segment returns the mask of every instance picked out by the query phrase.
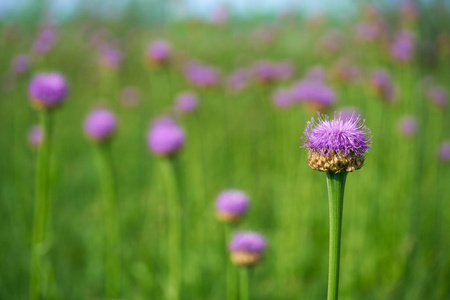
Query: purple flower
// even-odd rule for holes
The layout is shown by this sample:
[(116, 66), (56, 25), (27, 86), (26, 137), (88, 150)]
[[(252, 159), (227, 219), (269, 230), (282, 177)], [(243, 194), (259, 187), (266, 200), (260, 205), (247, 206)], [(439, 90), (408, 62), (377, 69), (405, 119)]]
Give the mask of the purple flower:
[(350, 120), (354, 115), (360, 115), (357, 109), (352, 107), (345, 107), (347, 108), (342, 108), (339, 113), (341, 117), (344, 121)]
[(281, 62), (274, 65), (274, 77), (277, 79), (281, 80), (285, 80), (290, 79), (293, 75), (294, 71), (294, 67), (292, 63), (287, 61), (285, 62)]
[(36, 125), (31, 128), (28, 134), (28, 141), (30, 145), (34, 148), (38, 148), (41, 144), (43, 140), (43, 132), (40, 126), (38, 125)]
[(320, 81), (324, 81), (326, 76), (325, 70), (321, 67), (320, 66), (316, 66), (314, 67), (313, 67), (307, 71), (305, 78), (309, 80)]
[(335, 113), (334, 119), (330, 120), (328, 116), (324, 115), (319, 115), (317, 121), (313, 117), (311, 122), (308, 122), (302, 140), (304, 144), (302, 147), (309, 149), (308, 160), (308, 165), (313, 169), (320, 171), (328, 171), (339, 172), (344, 170), (350, 172), (362, 168), (364, 161), (364, 156), (371, 146), (371, 139), (370, 132), (361, 119), (359, 115), (354, 115), (350, 118), (345, 119)]
[(293, 93), (291, 89), (277, 89), (273, 95), (273, 102), (276, 107), (281, 108), (287, 108), (291, 106), (295, 103), (295, 99)]
[(375, 22), (369, 22), (365, 23), (361, 23), (356, 26), (355, 30), (357, 38), (361, 41), (367, 41), (365, 42), (373, 41), (377, 40), (381, 35), (382, 31), (380, 24)]
[(336, 78), (341, 81), (345, 82), (349, 82), (354, 81), (359, 77), (360, 73), (359, 69), (355, 66), (347, 59), (342, 59), (337, 62), (337, 63), (334, 70)]
[(176, 98), (176, 106), (178, 110), (184, 113), (188, 113), (196, 110), (198, 106), (198, 99), (196, 95), (194, 93), (190, 92), (186, 92), (179, 94)]
[(107, 44), (104, 44), (100, 49), (99, 57), (99, 61), (100, 65), (101, 65), (108, 69), (115, 70), (119, 67), (123, 59), (121, 52), (111, 45)]
[(216, 209), (218, 218), (222, 221), (227, 222), (234, 222), (238, 220), (247, 212), (249, 205), (249, 201), (248, 197), (244, 192), (237, 190), (226, 190), (219, 195), (216, 200)]
[(275, 80), (276, 78), (276, 70), (273, 63), (271, 61), (265, 60), (261, 60), (263, 61), (256, 62), (253, 67), (253, 71), (255, 75), (257, 80), (263, 83), (269, 83)]
[(293, 88), (293, 94), (296, 100), (303, 102), (307, 104), (315, 111), (324, 111), (335, 102), (335, 94), (333, 90), (321, 81), (306, 79), (308, 80), (303, 80), (296, 84)]
[(87, 135), (92, 139), (96, 141), (102, 141), (106, 140), (112, 136), (116, 129), (117, 123), (116, 119), (114, 115), (111, 111), (104, 109), (98, 109), (93, 111), (89, 114), (85, 120), (84, 125), (84, 129)]
[(247, 69), (245, 69), (241, 68), (243, 69), (238, 69), (233, 72), (227, 79), (227, 84), (232, 90), (236, 91), (240, 91), (246, 87), (251, 77), (251, 72)]
[(56, 41), (56, 33), (54, 27), (47, 25), (39, 32), (38, 36), (33, 45), (33, 52), (40, 54), (44, 54), (50, 51), (51, 49), (54, 45)]
[(167, 41), (163, 40), (156, 40), (151, 43), (148, 48), (147, 53), (149, 60), (155, 63), (159, 64), (163, 64), (168, 62), (171, 58), (171, 53), (172, 51), (171, 46)]
[(219, 73), (215, 68), (195, 62), (191, 62), (186, 65), (184, 71), (187, 78), (194, 86), (201, 87), (209, 87), (217, 85), (219, 81)]
[(428, 89), (427, 94), (428, 98), (433, 101), (436, 105), (440, 107), (444, 107), (447, 103), (447, 99), (448, 97), (446, 91), (442, 88), (437, 86), (433, 86)]
[(181, 129), (175, 121), (169, 117), (162, 117), (153, 122), (152, 126), (149, 132), (147, 141), (149, 147), (151, 151), (158, 155), (163, 156), (169, 156), (175, 154), (184, 144), (185, 139), (183, 131)]
[(383, 70), (378, 70), (372, 74), (370, 81), (371, 84), (377, 93), (385, 100), (389, 102), (393, 100), (394, 98), (394, 86), (391, 78), (387, 72)]
[(235, 235), (229, 244), (229, 248), (231, 252), (231, 259), (234, 264), (241, 266), (247, 266), (256, 264), (262, 258), (262, 254), (266, 247), (266, 242), (263, 236), (259, 234), (254, 232), (249, 231), (247, 232), (240, 232)]
[(413, 116), (406, 116), (402, 118), (401, 118), (398, 123), (398, 127), (400, 131), (400, 132), (406, 136), (410, 136), (414, 135), (417, 131), (417, 128), (418, 126), (416, 118)]
[(445, 162), (449, 162), (450, 160), (450, 141), (446, 141), (441, 144), (439, 148), (439, 156), (441, 160)]
[(120, 98), (122, 103), (126, 106), (131, 107), (137, 105), (140, 99), (140, 91), (136, 87), (128, 86), (129, 87), (125, 87), (122, 89)]
[(398, 61), (403, 62), (410, 60), (412, 57), (415, 46), (414, 43), (414, 39), (413, 35), (409, 32), (405, 31), (401, 31), (397, 36), (392, 44), (390, 49), (392, 57)]
[(28, 56), (23, 54), (21, 54), (16, 56), (15, 56), (13, 61), (12, 64), (12, 68), (15, 74), (22, 74), (28, 71), (29, 69), (29, 67), (30, 61)]
[(65, 79), (61, 74), (57, 73), (41, 73), (33, 77), (29, 85), (28, 89), (28, 93), (33, 103), (39, 108), (51, 108), (56, 106), (62, 102), (65, 98), (67, 94), (68, 90), (67, 85)]

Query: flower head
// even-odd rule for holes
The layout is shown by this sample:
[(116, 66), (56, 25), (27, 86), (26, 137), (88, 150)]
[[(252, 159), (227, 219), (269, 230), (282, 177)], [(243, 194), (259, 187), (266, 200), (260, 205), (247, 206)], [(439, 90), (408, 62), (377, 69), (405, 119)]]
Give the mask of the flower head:
[(442, 88), (437, 86), (433, 86), (428, 89), (427, 94), (428, 98), (439, 107), (443, 107), (446, 106), (447, 102), (447, 95), (446, 91)]
[(215, 205), (218, 219), (225, 222), (233, 222), (237, 221), (247, 212), (249, 205), (249, 201), (248, 197), (244, 192), (237, 190), (225, 190), (217, 197)]
[(385, 100), (389, 102), (390, 102), (395, 99), (394, 98), (395, 94), (394, 93), (394, 85), (392, 80), (390, 76), (386, 71), (382, 70), (376, 70), (372, 75), (370, 79), (370, 83), (376, 92), (378, 94)]
[(120, 95), (120, 101), (121, 101), (123, 105), (130, 107), (137, 105), (140, 99), (141, 94), (139, 89), (135, 87), (131, 86), (127, 86), (122, 89)]
[(87, 117), (84, 123), (84, 129), (87, 135), (92, 139), (96, 141), (102, 141), (106, 140), (112, 136), (116, 129), (117, 123), (116, 119), (114, 115), (111, 111), (104, 109), (98, 109), (91, 112)]
[(306, 79), (301, 81), (293, 87), (293, 91), (295, 99), (302, 102), (306, 103), (312, 110), (317, 111), (324, 111), (335, 102), (335, 94), (333, 90), (324, 83), (322, 81)]
[(302, 140), (304, 144), (302, 147), (309, 149), (308, 160), (308, 165), (313, 169), (325, 172), (332, 171), (337, 173), (341, 171), (351, 172), (361, 168), (364, 162), (364, 156), (371, 146), (371, 139), (370, 132), (361, 119), (359, 115), (354, 114), (349, 118), (345, 119), (335, 113), (334, 119), (330, 120), (328, 116), (324, 115), (319, 115), (317, 121), (313, 117), (311, 122), (308, 122)]
[(57, 73), (42, 73), (33, 77), (29, 85), (28, 90), (29, 95), (32, 101), (38, 108), (42, 108), (47, 109), (55, 107), (63, 101), (67, 94), (68, 88), (65, 79), (61, 74)]
[(28, 134), (28, 141), (32, 148), (38, 148), (41, 144), (43, 140), (44, 136), (43, 137), (43, 132), (40, 126), (38, 125), (36, 125), (31, 128)]
[(242, 266), (246, 266), (253, 265), (260, 261), (262, 257), (262, 253), (266, 247), (266, 242), (263, 236), (257, 233), (249, 231), (250, 232), (240, 232), (235, 235), (230, 243), (229, 248), (231, 252), (231, 259), (234, 264)]
[(441, 160), (445, 162), (449, 162), (450, 160), (450, 141), (448, 141), (442, 143), (439, 148), (439, 156)]
[(23, 54), (21, 54), (16, 56), (15, 56), (13, 61), (12, 64), (12, 68), (14, 73), (17, 74), (22, 74), (28, 71), (29, 69), (30, 61), (28, 56)]
[(171, 46), (167, 41), (163, 40), (156, 40), (151, 43), (148, 48), (147, 53), (149, 60), (155, 63), (160, 64), (168, 63), (171, 58), (172, 51)]
[(417, 128), (418, 126), (416, 118), (413, 116), (405, 116), (399, 120), (398, 126), (399, 130), (403, 135), (408, 136), (412, 136), (417, 132)]
[(179, 94), (176, 99), (176, 105), (177, 109), (183, 113), (188, 113), (196, 110), (198, 106), (198, 100), (197, 95), (191, 92), (185, 92), (180, 94)]
[(150, 149), (153, 152), (157, 155), (164, 156), (168, 156), (176, 154), (179, 149), (183, 146), (185, 140), (183, 131), (181, 129), (175, 121), (169, 117), (162, 117), (153, 122), (152, 126), (149, 132), (147, 141)]

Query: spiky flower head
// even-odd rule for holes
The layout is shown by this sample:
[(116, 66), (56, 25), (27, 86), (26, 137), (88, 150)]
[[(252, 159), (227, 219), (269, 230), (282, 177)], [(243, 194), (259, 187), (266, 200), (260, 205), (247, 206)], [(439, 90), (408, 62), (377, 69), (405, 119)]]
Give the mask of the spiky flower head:
[(110, 111), (106, 109), (96, 109), (89, 114), (86, 119), (84, 123), (84, 129), (88, 137), (93, 140), (99, 142), (107, 140), (113, 135), (116, 129), (117, 123), (115, 115)]
[(33, 77), (29, 85), (28, 89), (28, 93), (33, 103), (37, 108), (42, 109), (49, 109), (58, 106), (65, 98), (67, 94), (68, 90), (66, 82), (64, 76), (58, 73), (42, 73)]
[(337, 115), (336, 112), (332, 121), (328, 116), (319, 114), (317, 120), (313, 118), (307, 125), (302, 140), (304, 144), (302, 147), (309, 149), (308, 160), (308, 164), (312, 169), (324, 172), (332, 171), (338, 173), (342, 171), (350, 172), (359, 169), (363, 166), (365, 158), (365, 154), (369, 149), (372, 143), (371, 138), (370, 131), (364, 124), (359, 115), (354, 114), (349, 118), (343, 118), (341, 114)]
[(266, 247), (266, 242), (263, 236), (259, 234), (254, 232), (249, 231), (247, 232), (240, 232), (235, 235), (230, 243), (229, 248), (231, 252), (231, 259), (234, 264), (241, 266), (248, 266), (253, 265), (260, 261), (262, 257), (262, 254)]
[(248, 196), (244, 192), (237, 190), (226, 190), (219, 194), (216, 200), (215, 204), (217, 216), (219, 220), (224, 222), (231, 223), (235, 222), (241, 219), (242, 217), (247, 211), (249, 207), (249, 201)]

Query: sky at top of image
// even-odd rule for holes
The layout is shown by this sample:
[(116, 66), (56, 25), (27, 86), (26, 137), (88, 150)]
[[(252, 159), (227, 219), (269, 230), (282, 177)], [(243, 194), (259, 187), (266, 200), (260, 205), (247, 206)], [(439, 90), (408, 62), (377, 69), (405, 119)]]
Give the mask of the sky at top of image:
[[(278, 13), (292, 10), (308, 14), (313, 14), (331, 12), (341, 12), (345, 14), (352, 12), (356, 9), (355, 1), (349, 0), (242, 0), (164, 0), (177, 17), (188, 17), (193, 16), (206, 18), (211, 15), (213, 11), (220, 7), (226, 6), (232, 14), (242, 16), (257, 14), (263, 14)], [(0, 0), (0, 18), (4, 17), (11, 13), (19, 13), (38, 3), (45, 3), (49, 6), (52, 13), (57, 15), (62, 19), (69, 18), (77, 12), (81, 5), (86, 5), (102, 14), (106, 11), (113, 16), (118, 15), (130, 4), (135, 1), (141, 8), (149, 3), (154, 5), (155, 0), (93, 0), (89, 1), (83, 0)]]

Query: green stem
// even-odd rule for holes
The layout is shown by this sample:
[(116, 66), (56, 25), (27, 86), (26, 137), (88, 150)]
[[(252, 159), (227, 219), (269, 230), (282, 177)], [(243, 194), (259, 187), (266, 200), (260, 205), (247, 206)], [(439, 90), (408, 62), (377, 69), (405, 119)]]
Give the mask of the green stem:
[(52, 117), (51, 112), (47, 111), (41, 111), (39, 116), (40, 120), (40, 125), (43, 131), (43, 139), (39, 149), (36, 173), (35, 184), (34, 219), (32, 238), (31, 268), (30, 275), (30, 299), (41, 299), (46, 298), (47, 288), (45, 266), (49, 266), (50, 261), (46, 262), (44, 260), (49, 247), (47, 237), (45, 233), (48, 219), (50, 202), (49, 199), (49, 169), (51, 149)]
[(249, 271), (248, 267), (240, 267), (239, 272), (239, 288), (240, 300), (248, 300), (250, 299), (249, 294), (249, 280), (248, 275)]
[(119, 221), (117, 207), (116, 185), (115, 180), (111, 149), (109, 142), (105, 143), (100, 143), (95, 146), (97, 156), (97, 160), (100, 176), (102, 195), (104, 222), (104, 240), (105, 270), (105, 298), (120, 298), (121, 263), (120, 242), (120, 234)]
[(329, 243), (329, 261), (328, 284), (328, 300), (337, 300), (338, 298), (339, 277), (340, 257), (341, 230), (342, 228), (343, 203), (345, 183), (347, 175), (346, 171), (338, 173), (330, 172), (326, 172), (329, 203), (329, 222), (330, 226)]
[(182, 274), (181, 228), (181, 207), (180, 203), (177, 179), (178, 178), (177, 174), (176, 159), (175, 157), (161, 159), (161, 167), (167, 195), (168, 223), (168, 256), (169, 280), (167, 292), (168, 299), (175, 300), (180, 299), (180, 290)]
[(226, 223), (224, 225), (225, 230), (224, 231), (224, 249), (225, 251), (224, 256), (225, 260), (226, 278), (226, 292), (228, 300), (236, 300), (237, 296), (237, 272), (236, 274), (237, 269), (231, 262), (229, 258), (228, 243), (231, 236), (232, 224)]

